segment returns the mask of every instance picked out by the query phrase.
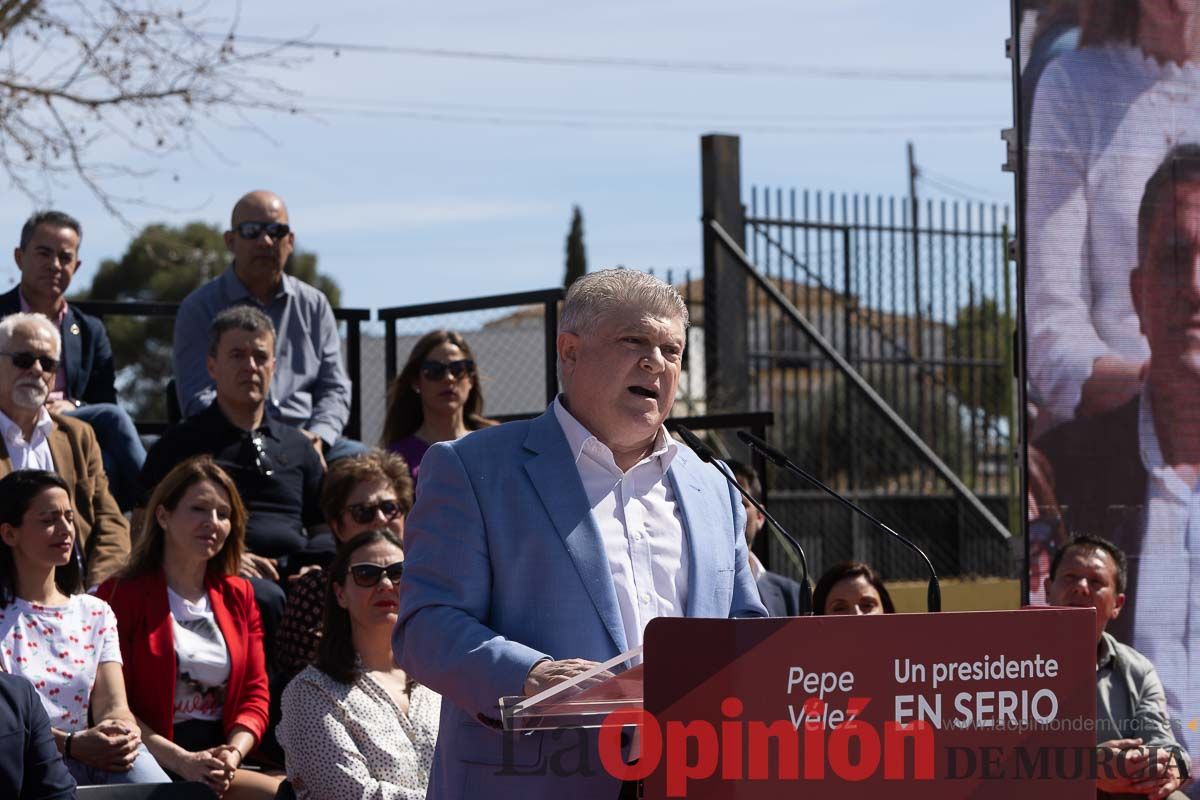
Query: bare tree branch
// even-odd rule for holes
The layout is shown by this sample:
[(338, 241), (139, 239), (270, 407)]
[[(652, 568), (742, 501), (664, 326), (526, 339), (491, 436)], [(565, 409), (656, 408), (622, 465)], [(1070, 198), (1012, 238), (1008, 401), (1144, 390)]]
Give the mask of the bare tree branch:
[[(68, 175), (76, 176), (111, 213), (122, 219), (121, 207), (142, 201), (117, 195), (110, 181), (123, 177), (143, 176), (154, 170), (135, 163), (190, 149), (195, 143), (211, 147), (199, 125), (243, 123), (258, 111), (295, 113), (294, 94), (263, 74), (296, 63), (279, 47), (242, 49), (236, 39), (238, 7), (223, 19), (210, 17), (205, 3), (190, 9), (171, 5), (169, 0), (0, 0), (0, 167), (15, 188), (39, 202)], [(130, 154), (114, 163), (111, 143), (119, 141)], [(223, 38), (212, 38), (213, 28), (228, 30)]]

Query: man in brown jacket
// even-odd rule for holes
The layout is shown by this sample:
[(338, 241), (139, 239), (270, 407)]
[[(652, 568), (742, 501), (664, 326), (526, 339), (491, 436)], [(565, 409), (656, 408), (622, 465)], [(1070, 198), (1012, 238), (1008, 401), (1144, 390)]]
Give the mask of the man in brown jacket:
[(17, 313), (0, 320), (0, 478), (15, 469), (42, 469), (57, 472), (70, 487), (75, 514), (74, 522), (85, 563), (87, 586), (95, 586), (122, 567), (130, 551), (130, 527), (109, 490), (96, 437), (88, 423), (48, 412), (45, 404), (60, 365), (61, 339), (56, 326), (41, 314)]

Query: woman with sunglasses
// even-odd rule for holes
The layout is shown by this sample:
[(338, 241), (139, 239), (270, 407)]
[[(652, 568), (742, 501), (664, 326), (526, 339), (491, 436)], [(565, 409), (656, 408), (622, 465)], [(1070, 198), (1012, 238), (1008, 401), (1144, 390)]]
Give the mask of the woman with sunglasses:
[[(394, 453), (373, 450), (362, 455), (342, 459), (331, 464), (322, 488), (321, 507), (326, 520), (338, 542), (346, 542), (365, 531), (375, 529), (388, 530), (402, 542), (405, 517), (413, 505), (413, 485), (405, 460)], [(315, 661), (321, 636), (324, 604), (328, 573), (319, 567), (311, 567), (289, 585), (287, 606), (277, 634), (274, 657), (275, 685), (283, 687), (301, 670)]]
[(466, 341), (459, 333), (447, 330), (436, 330), (425, 335), (416, 342), (404, 367), (393, 382), (389, 392), (388, 405), (381, 445), (403, 456), (408, 463), (414, 480), (418, 477), (420, 463), (427, 449), (434, 443), (455, 440), (474, 430), (496, 424), (482, 416), (483, 399), (474, 358)]
[(159, 763), (180, 780), (202, 782), (222, 798), (274, 798), (281, 779), (241, 768), (246, 757), (259, 744), (268, 722), (268, 683), (262, 644), (262, 625), (250, 582), (237, 576), (244, 547), (246, 512), (231, 478), (206, 455), (186, 460), (170, 471), (150, 495), (144, 527), (124, 572), (101, 586), (97, 593), (111, 605), (116, 615), (130, 705), (140, 724), (142, 737)]
[(283, 718), (276, 733), (287, 755), (287, 774), (299, 799), (340, 800), (352, 798), (425, 798), (437, 734), (441, 700), (439, 695), (409, 679), (395, 663), (391, 649), (391, 633), (398, 617), (398, 583), (403, 571), (403, 553), (398, 536), (384, 529), (362, 532), (341, 546), (330, 571), (324, 610), (324, 630), (316, 664), (306, 668), (288, 686), (283, 695)]
[(168, 777), (142, 742), (134, 715), (129, 708), (121, 667), (122, 661), (113, 609), (102, 600), (82, 593), (82, 572), (71, 502), (65, 481), (55, 473), (36, 470), (18, 470), (0, 479), (0, 671), (25, 677), (33, 685), (50, 720), (55, 743), (75, 781), (81, 785), (169, 782)]

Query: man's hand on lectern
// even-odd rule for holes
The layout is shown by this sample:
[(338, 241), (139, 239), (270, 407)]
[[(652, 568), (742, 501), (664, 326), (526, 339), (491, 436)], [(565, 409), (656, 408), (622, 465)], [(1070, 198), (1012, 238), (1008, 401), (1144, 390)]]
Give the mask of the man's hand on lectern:
[[(524, 685), (524, 695), (528, 697), (536, 694), (554, 685), (564, 682), (598, 666), (598, 662), (582, 659), (550, 660), (546, 659), (538, 662), (531, 668)], [(612, 676), (607, 672), (602, 672), (593, 678), (591, 682), (599, 682)]]

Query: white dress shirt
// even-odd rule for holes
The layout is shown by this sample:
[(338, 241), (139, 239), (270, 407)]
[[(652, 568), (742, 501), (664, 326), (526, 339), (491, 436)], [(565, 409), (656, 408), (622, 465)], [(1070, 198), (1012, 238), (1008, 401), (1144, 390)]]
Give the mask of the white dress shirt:
[(552, 406), (566, 438), (601, 536), (611, 573), (628, 650), (642, 644), (645, 625), (655, 617), (681, 617), (686, 612), (689, 558), (680, 509), (666, 473), (679, 445), (660, 427), (652, 453), (624, 473), (617, 465), (612, 452), (569, 413), (558, 398)]
[(1129, 44), (1081, 48), (1053, 59), (1037, 86), (1030, 133), (1026, 219), (1028, 246), (1027, 308), (1029, 380), (1040, 404), (1056, 423), (1072, 418), (1096, 358), (1114, 354), (1139, 364), (1150, 354), (1130, 297), (1129, 274), (1137, 265), (1137, 213), (1146, 182), (1173, 145), (1200, 140), (1200, 64), (1160, 63)]
[(1200, 662), (1194, 672), (1190, 668), (1194, 659), (1200, 658), (1200, 492), (1186, 483), (1165, 460), (1154, 427), (1149, 390), (1142, 391), (1138, 425), (1140, 455), (1147, 472), (1145, 526), (1139, 558), (1131, 566), (1137, 573), (1137, 601), (1135, 605), (1133, 646), (1154, 664), (1166, 690), (1168, 712), (1189, 753), (1200, 753), (1200, 734), (1183, 726), (1200, 715)]
[(33, 430), (30, 441), (26, 440), (19, 426), (0, 410), (0, 433), (3, 437), (8, 454), (11, 460), (13, 470), (29, 469), (44, 470), (54, 472), (55, 468), (48, 442), (48, 436), (52, 432), (54, 425), (46, 409), (42, 407)]

